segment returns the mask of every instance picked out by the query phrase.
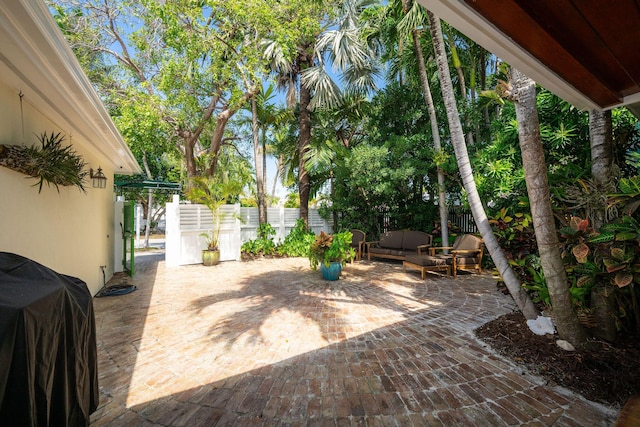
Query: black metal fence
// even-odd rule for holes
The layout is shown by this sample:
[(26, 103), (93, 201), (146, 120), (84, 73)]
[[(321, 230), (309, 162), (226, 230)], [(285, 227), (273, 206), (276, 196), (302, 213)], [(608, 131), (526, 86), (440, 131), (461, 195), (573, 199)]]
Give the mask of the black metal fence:
[(477, 233), (479, 232), (472, 215), (471, 212), (456, 208), (450, 208), (448, 214), (450, 223), (460, 230), (460, 232), (465, 233)]
[[(450, 208), (448, 212), (448, 219), (452, 227), (452, 231), (458, 233), (464, 233), (477, 234), (479, 231), (476, 225), (471, 212), (458, 208)], [(395, 225), (391, 216), (388, 210), (380, 209), (377, 219), (378, 226), (381, 233), (393, 230)], [(435, 217), (435, 223), (439, 224), (439, 219)]]

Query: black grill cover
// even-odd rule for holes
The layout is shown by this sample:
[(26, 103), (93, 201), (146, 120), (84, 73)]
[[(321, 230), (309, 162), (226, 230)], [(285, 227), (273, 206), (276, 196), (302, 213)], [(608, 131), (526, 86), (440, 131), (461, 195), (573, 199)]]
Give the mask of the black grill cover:
[(91, 296), (85, 283), (76, 278), (59, 274), (31, 260), (15, 254), (0, 252), (0, 426), (76, 426), (89, 425), (90, 414), (96, 410), (99, 400), (95, 322)]

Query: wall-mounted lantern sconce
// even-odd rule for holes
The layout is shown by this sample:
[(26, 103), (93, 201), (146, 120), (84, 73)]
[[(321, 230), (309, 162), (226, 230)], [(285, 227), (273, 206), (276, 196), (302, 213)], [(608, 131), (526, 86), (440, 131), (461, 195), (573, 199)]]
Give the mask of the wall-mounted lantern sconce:
[(99, 188), (103, 189), (106, 188), (106, 184), (107, 180), (106, 176), (103, 173), (101, 167), (98, 167), (97, 171), (95, 174), (93, 170), (94, 169), (90, 169), (90, 175), (92, 182), (92, 186), (95, 188)]

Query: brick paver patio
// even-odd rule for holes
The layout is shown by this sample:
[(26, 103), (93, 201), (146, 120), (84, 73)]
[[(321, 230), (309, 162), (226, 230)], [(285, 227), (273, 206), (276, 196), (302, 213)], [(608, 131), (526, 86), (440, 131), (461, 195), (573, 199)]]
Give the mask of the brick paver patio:
[(100, 406), (92, 417), (92, 425), (233, 426), (366, 426), (503, 426), (507, 425), (604, 426), (613, 425), (617, 412), (545, 382), (500, 357), (473, 336), (473, 329), (515, 308), (511, 298), (498, 292), (490, 275), (462, 275), (452, 279), (430, 275), (424, 282), (417, 271), (404, 273), (399, 263), (362, 262), (347, 266), (339, 282), (325, 282), (318, 272), (310, 271), (306, 259), (261, 260), (249, 262), (226, 262), (214, 267), (192, 266), (166, 269), (162, 254), (138, 255), (136, 277), (130, 280), (139, 290), (129, 295), (95, 299), (99, 362)]

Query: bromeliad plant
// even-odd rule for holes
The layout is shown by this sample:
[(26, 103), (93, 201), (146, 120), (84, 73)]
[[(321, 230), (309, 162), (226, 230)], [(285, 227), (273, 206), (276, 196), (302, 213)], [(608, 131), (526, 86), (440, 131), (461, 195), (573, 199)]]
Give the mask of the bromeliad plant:
[(346, 231), (333, 234), (326, 234), (322, 232), (315, 237), (315, 241), (311, 245), (309, 249), (309, 258), (311, 267), (315, 270), (321, 263), (328, 267), (331, 262), (339, 262), (343, 265), (348, 261), (355, 257), (355, 250), (351, 247), (352, 235), (351, 231)]
[(50, 135), (45, 132), (39, 136), (40, 147), (36, 146), (0, 145), (0, 165), (40, 180), (33, 186), (38, 186), (41, 193), (43, 184), (52, 185), (59, 191), (59, 186), (75, 186), (85, 193), (84, 181), (88, 173), (85, 169), (85, 161), (73, 150), (71, 145), (63, 146), (64, 138), (60, 133), (54, 134), (52, 131)]

